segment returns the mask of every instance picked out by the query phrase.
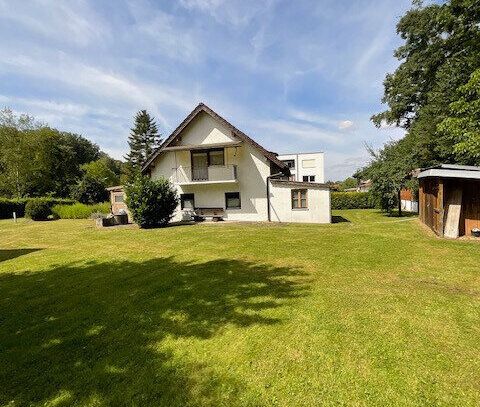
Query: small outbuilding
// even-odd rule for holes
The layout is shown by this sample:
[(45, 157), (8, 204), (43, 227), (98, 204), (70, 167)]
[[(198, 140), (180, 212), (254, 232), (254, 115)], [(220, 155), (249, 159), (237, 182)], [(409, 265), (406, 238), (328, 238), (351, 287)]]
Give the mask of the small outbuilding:
[(122, 210), (128, 213), (128, 209), (125, 203), (125, 194), (123, 186), (113, 186), (106, 189), (109, 191), (110, 197), (111, 208), (112, 214), (119, 214)]
[(480, 229), (480, 167), (444, 164), (434, 167), (428, 168), (420, 172), (417, 176), (419, 180), (419, 214), (420, 220), (432, 229), (438, 235), (453, 238), (465, 235), (470, 236), (477, 234), (476, 229)]

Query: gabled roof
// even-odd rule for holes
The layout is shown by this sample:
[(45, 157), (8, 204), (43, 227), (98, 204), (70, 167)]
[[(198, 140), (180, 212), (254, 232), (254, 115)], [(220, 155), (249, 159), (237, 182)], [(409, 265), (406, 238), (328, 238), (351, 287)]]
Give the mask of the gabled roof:
[(280, 168), (289, 172), (288, 166), (277, 158), (276, 154), (267, 150), (215, 112), (203, 103), (200, 103), (180, 124), (162, 144), (147, 160), (142, 169), (142, 174), (146, 171), (157, 157), (165, 150), (196, 116), (202, 112), (206, 113), (229, 129), (233, 134), (241, 140), (249, 144), (258, 150), (268, 159)]

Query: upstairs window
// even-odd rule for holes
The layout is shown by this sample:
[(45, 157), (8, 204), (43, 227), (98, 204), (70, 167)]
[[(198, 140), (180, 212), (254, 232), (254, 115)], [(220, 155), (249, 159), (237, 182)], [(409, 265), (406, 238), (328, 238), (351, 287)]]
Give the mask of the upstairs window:
[(302, 168), (314, 168), (316, 165), (315, 159), (304, 159), (306, 160), (302, 160)]
[(295, 169), (295, 160), (283, 160), (283, 162), (287, 165), (289, 169)]
[(181, 194), (180, 198), (181, 202), (181, 207), (182, 211), (184, 209), (193, 210), (195, 205), (194, 204), (194, 194)]
[(209, 158), (209, 165), (224, 165), (224, 149), (220, 149), (218, 150), (211, 150), (208, 152)]
[(307, 176), (303, 176), (303, 182), (315, 182), (315, 176), (313, 175), (308, 176), (307, 174)]
[(238, 192), (226, 192), (225, 195), (226, 209), (241, 209), (240, 193)]
[(124, 195), (122, 194), (115, 194), (114, 197), (114, 202), (116, 203), (120, 203), (124, 202)]
[(296, 189), (298, 190), (293, 190), (291, 191), (292, 197), (292, 209), (304, 209), (308, 207), (307, 194), (307, 189)]

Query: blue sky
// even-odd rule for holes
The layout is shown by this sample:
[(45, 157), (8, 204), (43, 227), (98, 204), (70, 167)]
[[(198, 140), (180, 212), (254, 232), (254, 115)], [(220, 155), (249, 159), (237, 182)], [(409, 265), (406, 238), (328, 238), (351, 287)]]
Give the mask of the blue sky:
[(78, 133), (92, 140), (114, 157), (121, 158), (127, 151), (127, 139), (135, 112), (144, 107), (154, 115), (163, 134), (167, 136), (201, 100), (267, 148), (280, 153), (315, 151), (325, 151), (327, 179), (343, 179), (368, 160), (364, 142), (379, 148), (386, 140), (402, 137), (402, 130), (389, 127), (377, 129), (368, 121), (372, 114), (381, 110), (382, 82), (386, 73), (394, 70), (398, 63), (391, 55), (400, 42), (394, 26), (411, 4), (405, 0), (318, 0), (308, 1), (254, 0), (102, 1), (52, 0), (22, 1), (0, 0), (0, 106), (8, 106), (18, 112), (27, 112), (57, 128)]

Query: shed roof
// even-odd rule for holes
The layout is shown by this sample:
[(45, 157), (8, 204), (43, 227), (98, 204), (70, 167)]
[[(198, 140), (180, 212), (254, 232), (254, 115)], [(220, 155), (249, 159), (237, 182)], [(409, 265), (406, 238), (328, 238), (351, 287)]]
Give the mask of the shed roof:
[(420, 172), (417, 176), (417, 178), (437, 177), (446, 178), (478, 179), (480, 179), (480, 167), (472, 166), (459, 165), (449, 164), (443, 164), (428, 168)]

